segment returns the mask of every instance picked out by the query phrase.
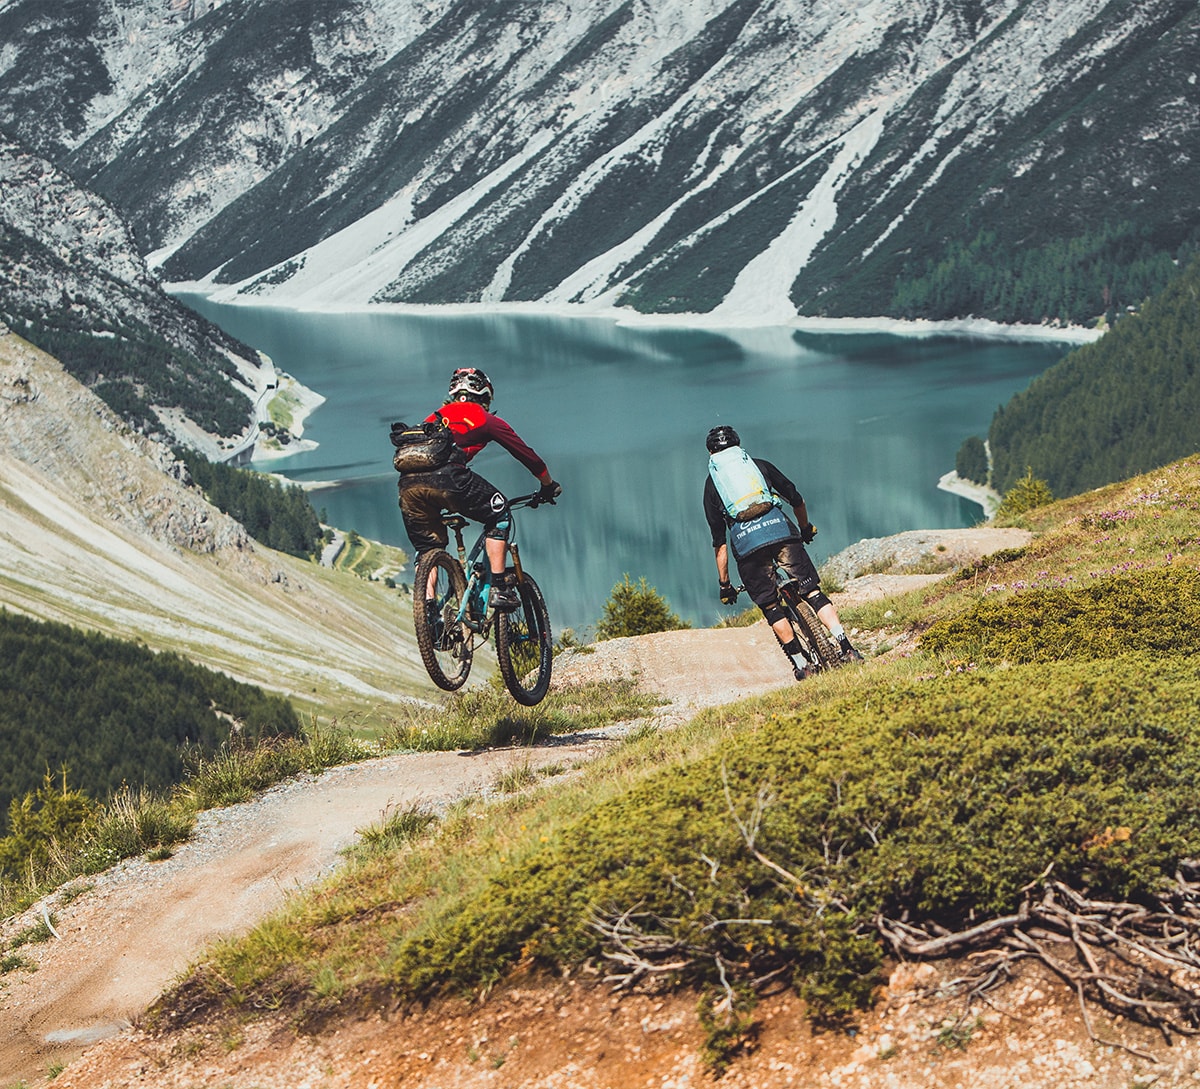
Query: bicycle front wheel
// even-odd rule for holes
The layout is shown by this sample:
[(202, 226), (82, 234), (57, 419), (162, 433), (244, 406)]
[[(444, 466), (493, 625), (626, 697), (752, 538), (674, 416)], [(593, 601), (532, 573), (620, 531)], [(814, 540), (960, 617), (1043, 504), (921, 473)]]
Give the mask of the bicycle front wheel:
[(518, 703), (531, 706), (541, 701), (549, 689), (552, 665), (552, 641), (548, 611), (542, 592), (531, 576), (524, 574), (517, 587), (520, 603), (514, 611), (497, 613), (496, 651), (499, 668), (507, 689)]
[(801, 599), (790, 603), (793, 623), (798, 629), (802, 640), (806, 642), (819, 669), (829, 669), (839, 667), (842, 663), (840, 653), (813, 609), (805, 600)]
[(423, 662), (433, 682), (444, 690), (455, 691), (464, 684), (470, 672), (473, 657), (472, 634), (457, 618), (466, 589), (465, 575), (460, 564), (443, 550), (430, 550), (420, 555), (414, 576), (413, 599), (415, 632)]

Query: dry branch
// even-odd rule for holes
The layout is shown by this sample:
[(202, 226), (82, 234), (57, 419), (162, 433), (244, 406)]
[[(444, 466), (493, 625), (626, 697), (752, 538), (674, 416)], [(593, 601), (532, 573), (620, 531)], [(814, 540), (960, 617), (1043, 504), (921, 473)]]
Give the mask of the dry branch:
[(1092, 1002), (1169, 1034), (1200, 1035), (1200, 885), (1178, 878), (1157, 905), (1091, 899), (1057, 880), (1044, 880), (1039, 898), (1031, 887), (1019, 912), (956, 932), (934, 934), (925, 929), (880, 916), (874, 922), (879, 932), (897, 955), (927, 958), (985, 949), (989, 955), (977, 962), (976, 971), (959, 982), (978, 992), (996, 983), (999, 971), (1016, 959), (1037, 958), (1077, 993), (1086, 1025), (1095, 1040), (1087, 1005)]

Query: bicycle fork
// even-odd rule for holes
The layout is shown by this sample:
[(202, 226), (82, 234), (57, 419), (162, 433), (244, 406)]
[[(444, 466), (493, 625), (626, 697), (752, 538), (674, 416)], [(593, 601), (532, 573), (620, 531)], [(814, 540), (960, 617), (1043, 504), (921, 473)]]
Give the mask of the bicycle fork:
[(511, 541), (508, 546), (512, 559), (516, 582), (518, 586), (523, 582), (523, 573), (520, 560), (518, 547), (515, 541)]

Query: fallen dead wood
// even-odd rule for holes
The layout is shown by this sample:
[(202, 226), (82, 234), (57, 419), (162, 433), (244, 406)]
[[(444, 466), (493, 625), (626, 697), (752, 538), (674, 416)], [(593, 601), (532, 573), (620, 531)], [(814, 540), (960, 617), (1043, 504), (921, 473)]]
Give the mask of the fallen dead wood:
[(1045, 880), (1039, 890), (1031, 889), (1017, 914), (992, 919), (954, 933), (878, 916), (874, 926), (900, 958), (926, 959), (971, 954), (972, 971), (955, 982), (970, 992), (980, 993), (1008, 977), (1008, 970), (1017, 960), (1034, 959), (1047, 966), (1075, 992), (1090, 1033), (1089, 1002), (1159, 1030), (1169, 1041), (1171, 1034), (1192, 1035), (1200, 1034), (1200, 884), (1178, 876), (1153, 905), (1091, 898), (1057, 880)]

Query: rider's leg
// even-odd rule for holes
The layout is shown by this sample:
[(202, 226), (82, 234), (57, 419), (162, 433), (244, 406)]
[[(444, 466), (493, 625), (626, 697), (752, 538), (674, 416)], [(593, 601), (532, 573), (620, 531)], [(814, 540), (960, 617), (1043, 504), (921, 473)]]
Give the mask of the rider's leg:
[(493, 575), (504, 573), (506, 562), (507, 541), (503, 538), (494, 538), (489, 536), (485, 540), (485, 551), (488, 557), (490, 570)]
[[(413, 546), (416, 557), (429, 550), (445, 548), (448, 542), (448, 532), (442, 520), (442, 511), (447, 501), (447, 491), (437, 473), (423, 474), (406, 474), (401, 477), (399, 487), (399, 503), (406, 532)], [(436, 570), (430, 573), (429, 584), (425, 589), (426, 600), (433, 598), (436, 591)]]
[(804, 596), (814, 610), (818, 618), (829, 631), (831, 636), (838, 645), (843, 658), (854, 660), (862, 660), (862, 656), (850, 643), (835, 607), (819, 587)]
[(768, 621), (778, 641), (785, 651), (793, 656), (803, 653), (802, 649), (791, 623), (781, 605), (762, 607), (763, 615)]
[(780, 600), (779, 588), (774, 575), (774, 555), (771, 549), (764, 549), (737, 560), (738, 573), (750, 598), (763, 614), (780, 644), (790, 656), (803, 653), (786, 612)]
[(506, 564), (511, 521), (508, 501), (504, 494), (479, 475), (463, 465), (453, 465), (447, 471), (454, 487), (448, 506), (455, 511), (483, 524), (485, 533), (485, 549), (492, 587), (489, 592), (489, 601), (496, 609), (509, 610), (516, 608), (519, 603), (515, 588), (506, 572)]
[(454, 465), (450, 471), (454, 491), (450, 499), (450, 508), (484, 525), (486, 534), (485, 546), (490, 572), (494, 575), (503, 573), (505, 569), (510, 521), (510, 511), (507, 499), (502, 492), (476, 473), (462, 465)]
[(780, 551), (779, 562), (791, 578), (795, 579), (798, 585), (797, 592), (807, 601), (838, 646), (844, 659), (861, 660), (861, 654), (850, 644), (835, 608), (821, 589), (818, 574), (802, 543), (792, 540), (784, 545)]
[(783, 606), (777, 598), (775, 604), (760, 607), (784, 653), (792, 664), (794, 674), (797, 680), (803, 680), (810, 676), (814, 667), (799, 639)]

